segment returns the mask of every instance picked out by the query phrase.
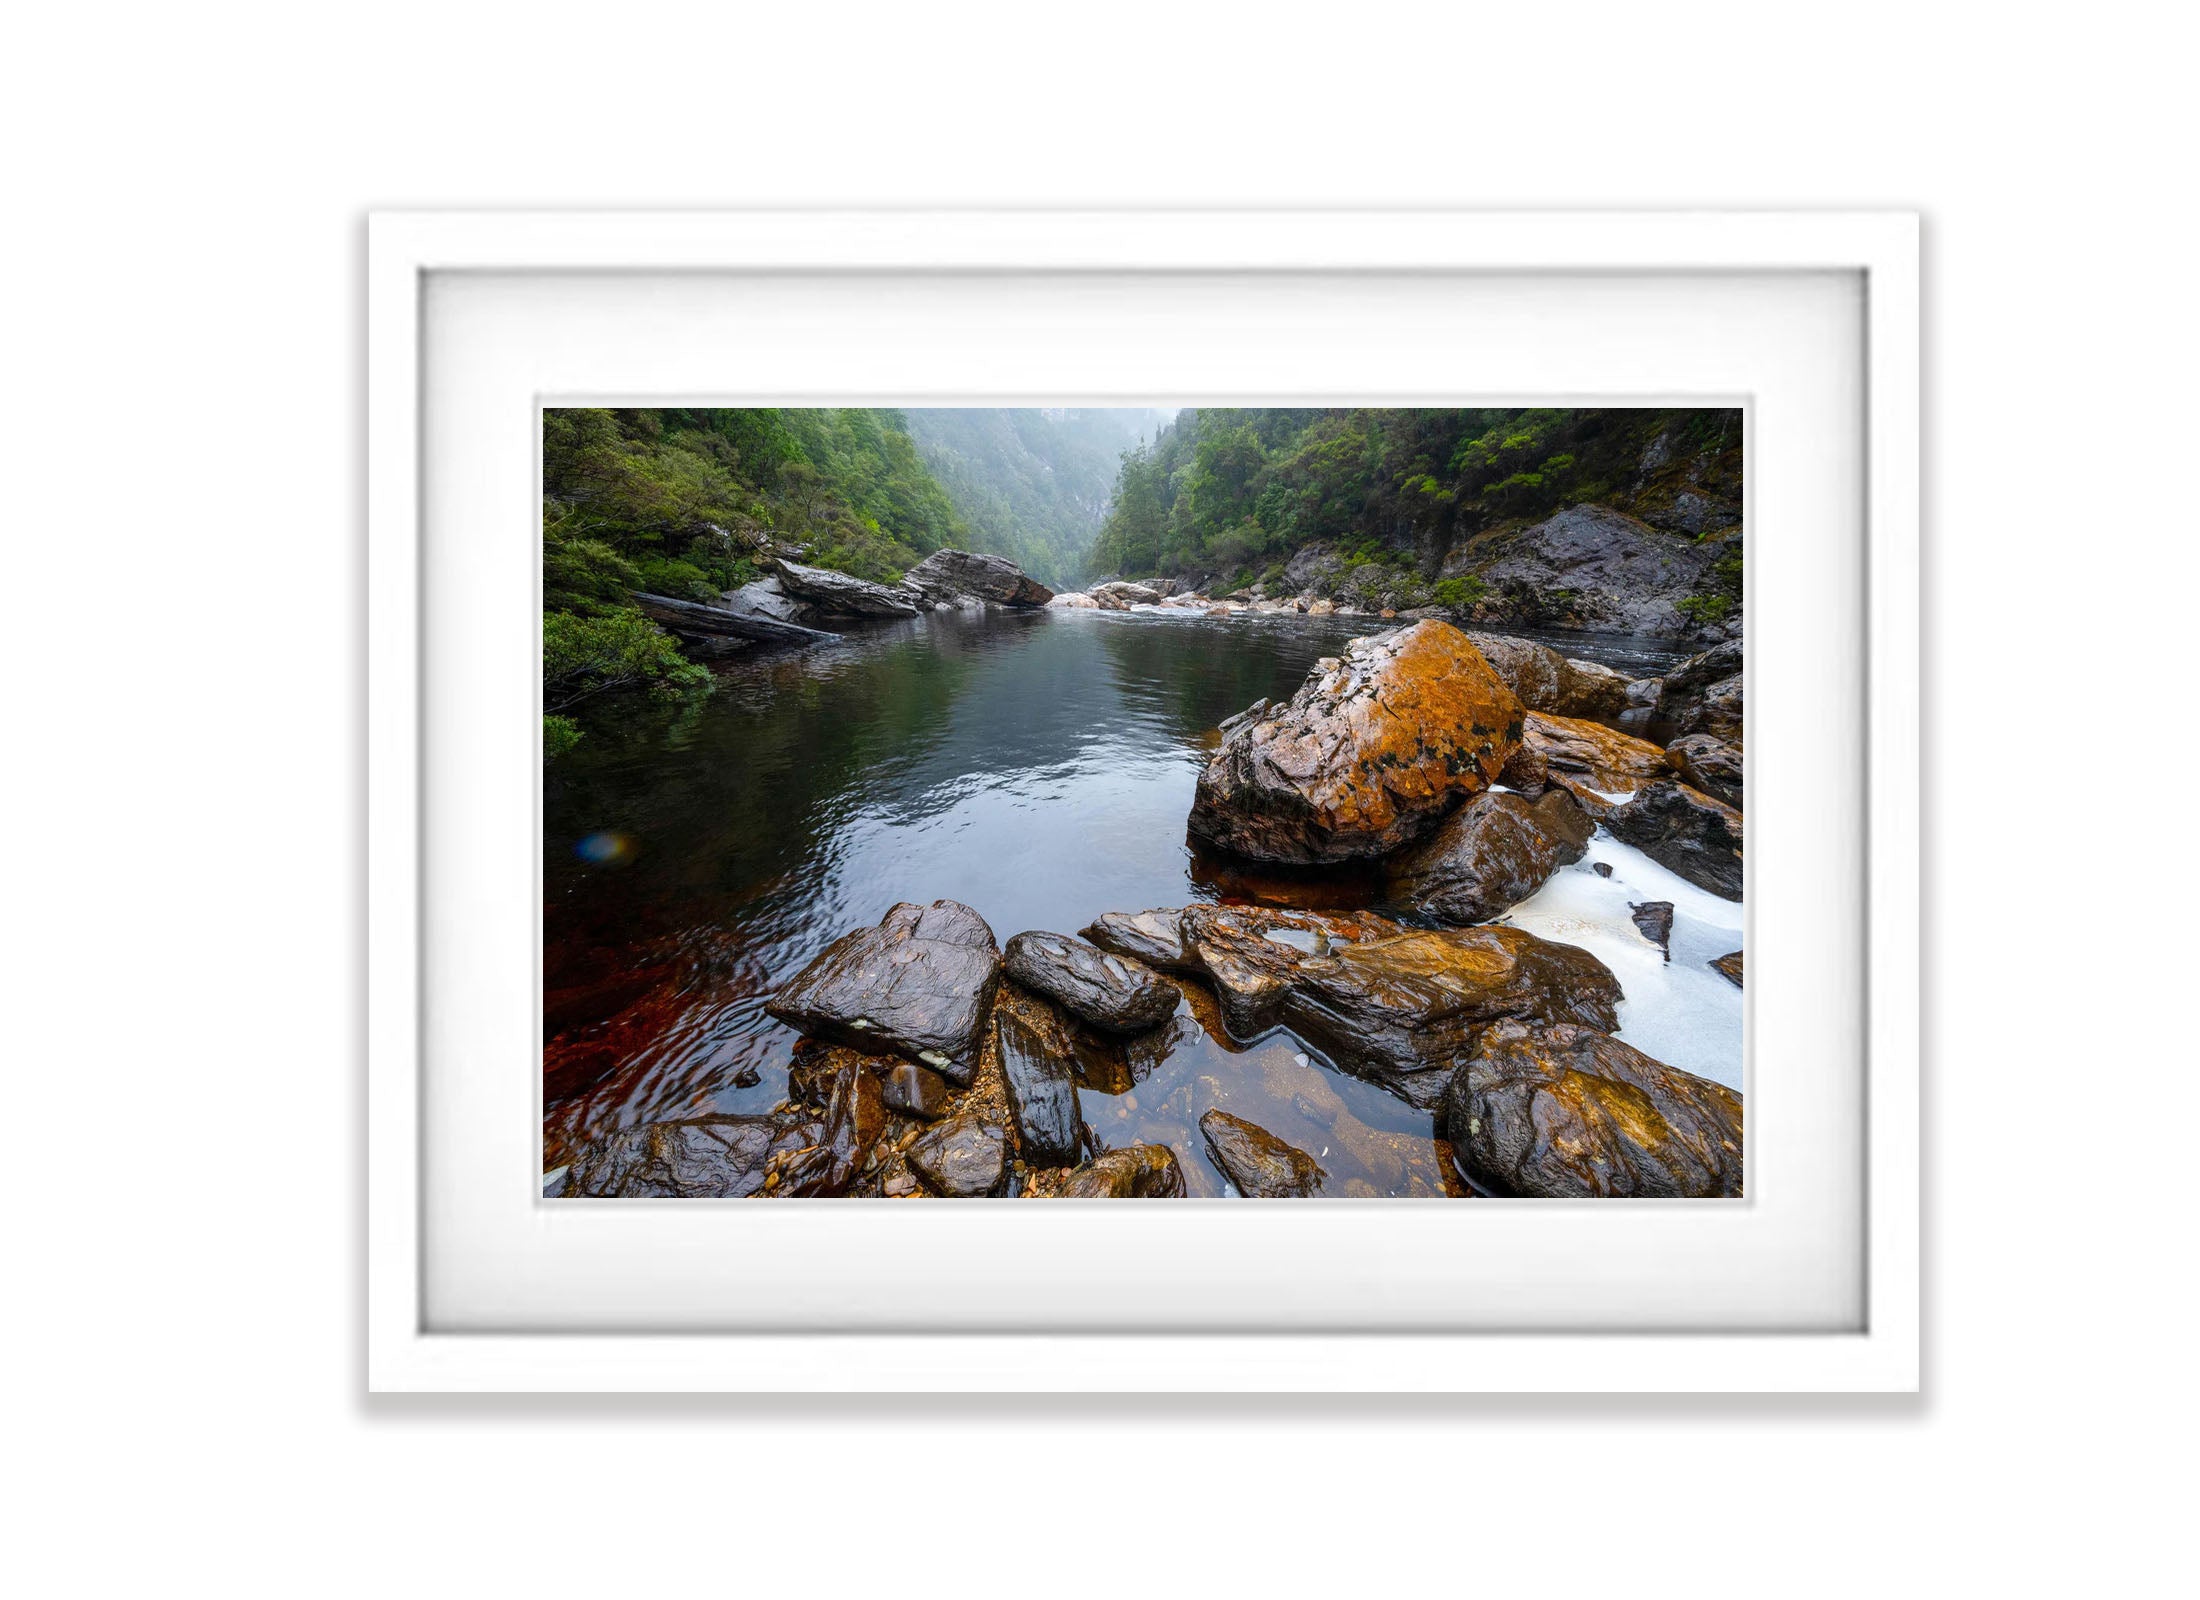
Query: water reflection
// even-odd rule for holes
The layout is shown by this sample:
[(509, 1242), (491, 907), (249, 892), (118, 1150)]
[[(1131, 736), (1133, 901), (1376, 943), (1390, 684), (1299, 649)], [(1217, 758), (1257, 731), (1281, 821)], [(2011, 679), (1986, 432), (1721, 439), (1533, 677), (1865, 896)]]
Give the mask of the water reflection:
[[(583, 743), (550, 767), (545, 786), (545, 1165), (556, 1165), (569, 1141), (617, 1125), (704, 1112), (764, 1109), (783, 1098), (792, 1033), (762, 1013), (762, 998), (842, 932), (873, 923), (897, 900), (959, 899), (982, 912), (1002, 940), (1026, 928), (1074, 932), (1103, 912), (1221, 899), (1307, 904), (1308, 883), (1196, 857), (1184, 834), (1194, 785), (1215, 725), (1255, 699), (1291, 693), (1315, 660), (1381, 625), (1371, 619), (1053, 612), (932, 615), (866, 629), (818, 650), (734, 662), (709, 701), (672, 708), (632, 700), (585, 709)], [(1328, 1192), (1437, 1193), (1428, 1118), (1375, 1088), (1327, 1070), (1285, 1036), (1244, 1050), (1182, 1013), (1138, 1082), (1118, 1095), (1087, 1088), (1087, 1118), (1107, 1143), (1162, 1142), (1176, 1148), (1195, 1193), (1221, 1190), (1195, 1129), (1199, 1113), (1218, 1104), (1313, 1152), (1330, 1146)], [(1373, 887), (1328, 881), (1321, 904), (1347, 904)]]

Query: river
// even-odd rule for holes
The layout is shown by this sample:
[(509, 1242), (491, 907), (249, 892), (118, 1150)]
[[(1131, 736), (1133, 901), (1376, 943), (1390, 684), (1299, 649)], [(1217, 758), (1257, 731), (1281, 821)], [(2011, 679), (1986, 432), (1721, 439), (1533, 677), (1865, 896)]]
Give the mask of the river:
[[(1058, 610), (933, 614), (853, 631), (831, 646), (733, 661), (710, 698), (673, 706), (631, 697), (582, 709), (583, 741), (547, 768), (544, 799), (545, 1167), (557, 1165), (574, 1142), (618, 1125), (705, 1113), (766, 1110), (783, 1099), (792, 1033), (762, 1012), (763, 998), (838, 935), (874, 923), (895, 901), (961, 900), (981, 912), (1002, 942), (1028, 928), (1074, 933), (1098, 915), (1236, 896), (1312, 904), (1371, 904), (1365, 884), (1247, 877), (1190, 848), (1184, 822), (1218, 723), (1260, 697), (1288, 696), (1316, 659), (1382, 624), (1371, 619)], [(1376, 1087), (1332, 1070), (1287, 1034), (1244, 1045), (1226, 1038), (1202, 994), (1136, 1053), (1135, 1079), (1083, 1088), (1085, 1118), (1105, 1143), (1160, 1142), (1175, 1148), (1194, 1195), (1227, 1192), (1195, 1128), (1200, 1113), (1217, 1104), (1318, 1155), (1333, 1194), (1436, 1195), (1457, 1184), (1434, 1150), (1430, 1118)], [(1661, 1058), (1741, 1087), (1740, 994), (1700, 963), (1740, 944), (1740, 908), (1714, 900), (1601, 833), (1588, 861), (1562, 872), (1509, 919), (1598, 953), (1629, 990), (1621, 1035)], [(1655, 640), (1531, 634), (1637, 675), (1661, 671), (1683, 653)], [(1626, 899), (1672, 898), (1679, 909), (1670, 967), (1626, 923)]]

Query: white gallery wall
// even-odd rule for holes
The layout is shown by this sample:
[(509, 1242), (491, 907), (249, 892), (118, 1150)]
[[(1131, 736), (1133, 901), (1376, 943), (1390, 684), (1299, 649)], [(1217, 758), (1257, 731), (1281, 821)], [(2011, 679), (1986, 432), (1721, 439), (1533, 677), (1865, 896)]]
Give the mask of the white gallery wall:
[[(43, 9), (11, 23), (4, 365), (11, 676), (4, 764), (12, 1182), (8, 1562), (19, 1592), (530, 1594), (1185, 1591), (1303, 1593), (2129, 1591), (2167, 1546), (2192, 1387), (2186, 1374), (2193, 935), (2181, 888), (2194, 539), (2183, 16), (2114, 2), (2040, 23), (1953, 6), (851, 6), (428, 6)], [(1926, 1394), (1906, 1400), (1064, 1401), (367, 1400), (360, 1371), (362, 214), (371, 207), (830, 203), (1917, 206), (1925, 219), (1927, 813)]]

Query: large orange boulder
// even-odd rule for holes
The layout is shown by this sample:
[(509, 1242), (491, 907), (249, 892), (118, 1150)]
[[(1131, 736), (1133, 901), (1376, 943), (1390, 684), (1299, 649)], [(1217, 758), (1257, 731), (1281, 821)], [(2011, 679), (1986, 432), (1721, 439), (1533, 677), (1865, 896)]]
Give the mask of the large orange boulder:
[(1461, 631), (1437, 620), (1352, 641), (1342, 657), (1323, 659), (1287, 704), (1258, 703), (1223, 725), (1221, 743), (1201, 776), (1189, 825), (1193, 835), (1253, 860), (1324, 864), (1380, 856), (1428, 832), (1454, 805), (1491, 785), (1522, 738), (1522, 704)]

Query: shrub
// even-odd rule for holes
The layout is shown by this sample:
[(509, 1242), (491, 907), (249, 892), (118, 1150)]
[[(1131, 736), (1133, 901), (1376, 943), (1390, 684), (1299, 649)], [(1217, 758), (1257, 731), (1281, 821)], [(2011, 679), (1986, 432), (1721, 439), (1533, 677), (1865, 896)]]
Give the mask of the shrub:
[(1434, 585), (1433, 594), (1436, 603), (1448, 608), (1458, 609), (1467, 607), (1486, 597), (1490, 591), (1488, 585), (1480, 578), (1472, 575), (1443, 580)]
[(543, 755), (546, 762), (571, 750), (583, 737), (582, 731), (572, 719), (557, 714), (545, 714), (543, 718)]
[(674, 641), (635, 610), (619, 610), (594, 617), (557, 612), (543, 615), (543, 681), (546, 706), (561, 710), (590, 695), (607, 690), (667, 682), (678, 692), (690, 692), (709, 682), (708, 670), (687, 663)]

